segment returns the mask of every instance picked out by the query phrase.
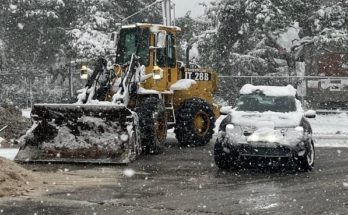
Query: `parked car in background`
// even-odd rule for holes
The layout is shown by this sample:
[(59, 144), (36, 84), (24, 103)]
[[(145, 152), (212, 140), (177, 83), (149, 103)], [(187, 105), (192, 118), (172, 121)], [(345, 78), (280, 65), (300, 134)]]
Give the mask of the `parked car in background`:
[(290, 160), (299, 169), (305, 171), (313, 170), (315, 153), (311, 126), (306, 118), (315, 118), (315, 111), (310, 111), (304, 112), (300, 101), (296, 97), (296, 91), (293, 86), (255, 86), (248, 84), (242, 87), (238, 96), (236, 107), (232, 108), (223, 108), (224, 111), (228, 113), (225, 119), (221, 122), (217, 139), (214, 148), (214, 157), (216, 165), (221, 169), (237, 167), (247, 160), (254, 158), (274, 158), (277, 160)]

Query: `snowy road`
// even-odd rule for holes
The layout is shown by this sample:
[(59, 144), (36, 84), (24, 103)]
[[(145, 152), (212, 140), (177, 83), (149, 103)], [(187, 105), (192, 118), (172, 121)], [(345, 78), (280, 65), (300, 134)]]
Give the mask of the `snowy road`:
[[(315, 171), (308, 173), (297, 173), (291, 170), (283, 171), (278, 170), (249, 168), (244, 170), (223, 172), (218, 170), (214, 165), (212, 157), (212, 144), (204, 147), (194, 148), (181, 148), (170, 142), (171, 147), (166, 147), (163, 153), (155, 156), (144, 156), (127, 167), (69, 166), (50, 165), (29, 167), (44, 174), (55, 172), (61, 176), (46, 178), (41, 191), (21, 198), (0, 198), (0, 209), (5, 214), (14, 214), (18, 215), (31, 214), (173, 214), (314, 214), (348, 214), (347, 198), (348, 192), (348, 148), (317, 148)], [(82, 178), (77, 181), (71, 177), (78, 177)], [(61, 169), (68, 169), (62, 173)]]
[[(290, 169), (284, 170), (265, 168), (247, 168), (242, 170), (225, 172), (218, 170), (213, 161), (213, 141), (207, 146), (195, 148), (182, 148), (178, 146), (173, 134), (169, 134), (167, 145), (160, 155), (144, 156), (126, 167), (61, 165), (25, 166), (39, 172), (45, 180), (40, 189), (25, 197), (0, 199), (0, 210), (5, 214), (107, 214), (244, 214), (348, 214), (348, 149), (346, 136), (348, 131), (348, 126), (344, 116), (331, 116), (332, 122), (324, 115), (311, 122), (317, 137), (316, 162), (314, 171), (307, 173), (299, 173)], [(45, 176), (50, 173), (50, 177)]]
[[(126, 167), (94, 166), (62, 166), (58, 165), (32, 166), (26, 167), (41, 172), (45, 181), (41, 186), (41, 191), (35, 192), (28, 196), (17, 198), (0, 198), (0, 209), (5, 214), (27, 215), (26, 214), (171, 214), (299, 214), (348, 214), (348, 208), (347, 198), (348, 192), (348, 148), (316, 148), (316, 163), (314, 171), (309, 173), (298, 173), (292, 170), (283, 171), (267, 169), (248, 168), (243, 170), (223, 172), (217, 169), (212, 158), (212, 144), (204, 147), (194, 148), (179, 148), (174, 141), (169, 141), (170, 147), (165, 147), (162, 154), (151, 156), (144, 156)], [(60, 174), (59, 177), (45, 177), (46, 173)], [(79, 177), (78, 181), (71, 177)]]

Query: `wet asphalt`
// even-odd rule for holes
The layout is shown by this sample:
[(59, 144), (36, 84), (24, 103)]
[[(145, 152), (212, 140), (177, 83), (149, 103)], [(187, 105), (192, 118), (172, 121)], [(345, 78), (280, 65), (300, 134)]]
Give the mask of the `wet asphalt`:
[[(292, 168), (250, 167), (245, 167), (239, 170), (227, 171), (221, 171), (215, 165), (213, 159), (213, 143), (203, 147), (193, 148), (182, 148), (170, 141), (159, 155), (144, 156), (127, 166), (65, 166), (71, 173), (79, 174), (85, 172), (92, 180), (115, 177), (114, 183), (92, 185), (78, 184), (72, 189), (62, 190), (51, 190), (38, 196), (30, 196), (0, 199), (0, 213), (5, 214), (12, 214), (21, 215), (34, 214), (38, 215), (45, 214), (142, 214), (348, 214), (348, 148), (316, 148), (316, 157), (314, 171), (308, 173), (298, 172)], [(53, 172), (64, 167), (51, 165), (49, 166), (24, 166), (30, 169), (35, 169), (42, 172)], [(135, 171), (134, 175), (125, 176), (122, 172), (126, 169), (131, 169)], [(107, 169), (106, 173), (101, 173), (100, 169)]]

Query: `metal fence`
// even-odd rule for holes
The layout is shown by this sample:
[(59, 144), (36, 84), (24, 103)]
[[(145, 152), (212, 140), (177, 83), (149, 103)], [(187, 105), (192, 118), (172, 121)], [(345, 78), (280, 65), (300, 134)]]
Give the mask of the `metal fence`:
[(318, 110), (323, 109), (348, 109), (348, 77), (322, 76), (220, 76), (219, 87), (216, 96), (226, 101), (230, 104), (234, 104), (237, 97), (242, 86), (246, 84), (260, 85), (264, 85), (285, 86), (289, 84), (294, 86), (297, 90), (298, 96), (307, 107)]
[(72, 98), (76, 96), (76, 90), (81, 89), (83, 85), (80, 79), (78, 73), (66, 78), (60, 77), (54, 77), (49, 74), (35, 74), (19, 73), (17, 72), (13, 73), (5, 72), (3, 71), (0, 75), (0, 103), (4, 102), (8, 100), (12, 102), (16, 105), (22, 108), (29, 107), (35, 103), (57, 103), (70, 102)]
[[(220, 76), (216, 96), (220, 101), (225, 101), (230, 104), (234, 104), (237, 97), (242, 86), (246, 84), (261, 85), (285, 86), (289, 84), (293, 85), (297, 90), (299, 97), (308, 108), (317, 109), (348, 109), (348, 77), (320, 76)], [(58, 79), (52, 82), (52, 75), (37, 75), (34, 77), (29, 77), (25, 74), (0, 73), (0, 103), (8, 99), (17, 105), (23, 107), (27, 107), (34, 103), (41, 102), (49, 102), (53, 103), (62, 102), (68, 102), (72, 97), (76, 96), (76, 90), (81, 89), (84, 83), (80, 80), (77, 72), (75, 72), (70, 77), (65, 80)]]

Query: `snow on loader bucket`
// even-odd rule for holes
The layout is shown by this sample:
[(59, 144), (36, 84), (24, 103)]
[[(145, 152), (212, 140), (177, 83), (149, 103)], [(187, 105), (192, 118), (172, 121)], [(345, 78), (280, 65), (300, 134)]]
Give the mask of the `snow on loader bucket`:
[(34, 125), (22, 139), (23, 143), (15, 159), (17, 162), (34, 163), (46, 162), (59, 163), (77, 163), (112, 164), (125, 164), (134, 159), (141, 151), (138, 132), (138, 119), (136, 114), (122, 105), (112, 104), (99, 105), (87, 104), (38, 104), (34, 106), (31, 114), (34, 121)]

